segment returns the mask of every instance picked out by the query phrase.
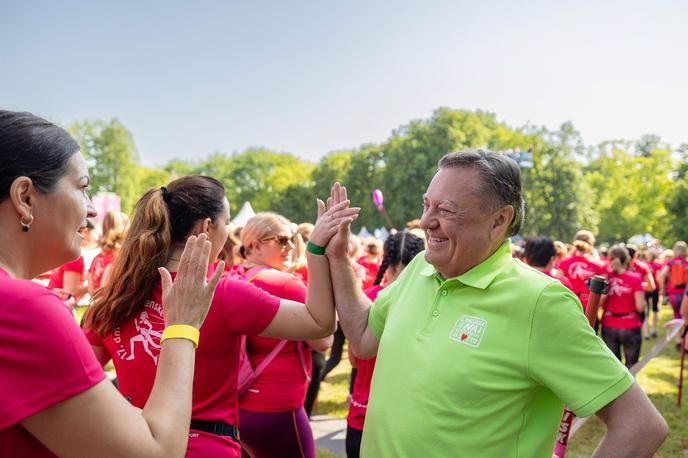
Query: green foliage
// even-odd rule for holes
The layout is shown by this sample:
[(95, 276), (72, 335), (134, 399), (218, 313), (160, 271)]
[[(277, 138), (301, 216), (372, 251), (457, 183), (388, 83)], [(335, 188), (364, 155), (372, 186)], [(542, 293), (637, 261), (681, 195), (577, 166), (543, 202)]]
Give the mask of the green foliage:
[(281, 211), (272, 204), (277, 201), (277, 197), (291, 185), (298, 183), (308, 183), (313, 165), (301, 160), (295, 156), (287, 153), (278, 153), (258, 148), (251, 148), (241, 153), (229, 155), (215, 154), (200, 163), (194, 168), (194, 172), (212, 176), (223, 182), (232, 208), (238, 209), (248, 200), (256, 211), (274, 210)]
[(121, 198), (123, 211), (130, 211), (138, 197), (139, 187), (137, 181), (138, 154), (131, 133), (114, 117), (108, 122), (101, 120), (76, 122), (67, 128), (80, 145), (81, 151), (89, 163), (91, 180), (91, 189), (93, 193), (104, 191), (117, 193)]
[(656, 149), (649, 152), (644, 151), (637, 154), (615, 148), (610, 153), (601, 155), (586, 167), (586, 179), (593, 191), (594, 198), (591, 203), (596, 208), (600, 218), (598, 240), (607, 242), (624, 241), (636, 234), (650, 233), (669, 243), (670, 226), (667, 222), (667, 210), (664, 204), (670, 197), (675, 185), (669, 174), (672, 169), (671, 151)]
[[(403, 228), (406, 222), (421, 216), (421, 198), (436, 170), (438, 160), (446, 153), (468, 148), (485, 148), (493, 150), (532, 151), (533, 167), (522, 170), (527, 210), (522, 236), (544, 235), (567, 242), (577, 229), (586, 228), (598, 233), (600, 242), (622, 241), (636, 234), (649, 232), (668, 244), (677, 238), (688, 239), (688, 165), (675, 170), (676, 158), (658, 136), (646, 135), (636, 141), (612, 140), (587, 148), (570, 121), (553, 131), (531, 126), (515, 129), (498, 121), (493, 113), (439, 108), (427, 119), (414, 120), (393, 131), (389, 139), (381, 144), (368, 144), (354, 150), (335, 151), (326, 155), (315, 165), (294, 155), (252, 147), (240, 153), (226, 154), (217, 153), (196, 161), (172, 160), (160, 168), (140, 167), (132, 136), (119, 121), (86, 121), (69, 126), (91, 165), (92, 190), (117, 192), (121, 197), (126, 212), (147, 188), (162, 185), (176, 177), (191, 174), (211, 175), (224, 182), (233, 213), (247, 200), (256, 211), (274, 210), (298, 223), (315, 220), (315, 197), (326, 199), (332, 182), (339, 181), (346, 185), (352, 205), (362, 207), (361, 215), (354, 225), (355, 232), (364, 225), (370, 229), (387, 225), (384, 215), (376, 210), (371, 199), (371, 192), (378, 187), (384, 192), (386, 208), (395, 228)], [(678, 153), (684, 156), (688, 153), (686, 144)]]

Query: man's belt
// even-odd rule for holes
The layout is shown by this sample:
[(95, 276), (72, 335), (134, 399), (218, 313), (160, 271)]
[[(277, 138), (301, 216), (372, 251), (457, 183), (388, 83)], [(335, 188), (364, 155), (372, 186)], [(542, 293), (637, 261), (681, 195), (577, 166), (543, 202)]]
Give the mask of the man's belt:
[(220, 436), (225, 436), (230, 437), (237, 442), (240, 442), (239, 430), (233, 425), (222, 422), (221, 421), (215, 422), (196, 420), (192, 420), (190, 426), (191, 429), (207, 432)]

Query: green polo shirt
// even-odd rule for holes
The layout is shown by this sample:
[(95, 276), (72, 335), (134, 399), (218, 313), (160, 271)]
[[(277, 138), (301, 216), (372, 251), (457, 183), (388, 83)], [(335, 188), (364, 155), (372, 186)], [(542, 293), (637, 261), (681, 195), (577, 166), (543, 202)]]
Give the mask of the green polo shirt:
[(512, 258), (508, 239), (497, 251), (482, 263), (461, 276), (444, 280), (421, 253), (411, 262), (396, 281), (381, 291), (369, 314), (369, 327), (380, 342), (363, 436), (362, 456), (373, 458), (398, 457), (550, 457), (565, 402), (580, 416), (591, 415), (622, 394), (633, 384), (633, 378), (590, 328), (577, 297), (559, 282)]

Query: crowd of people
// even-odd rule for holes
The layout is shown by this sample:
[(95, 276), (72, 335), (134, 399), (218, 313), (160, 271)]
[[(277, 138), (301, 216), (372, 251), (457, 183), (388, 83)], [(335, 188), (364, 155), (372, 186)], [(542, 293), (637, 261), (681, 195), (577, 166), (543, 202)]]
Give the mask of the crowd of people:
[[(678, 241), (671, 250), (619, 244), (598, 248), (592, 231), (580, 230), (569, 244), (543, 237), (518, 238), (524, 211), (518, 166), (500, 154), (471, 150), (444, 155), (423, 199), (423, 216), (383, 240), (361, 239), (349, 231), (360, 210), (349, 205), (345, 188), (336, 183), (326, 201), (318, 200), (316, 222), (296, 224), (276, 212), (257, 213), (242, 228), (230, 227), (230, 207), (222, 183), (209, 176), (183, 176), (143, 194), (130, 216), (108, 211), (99, 222), (87, 194), (88, 171), (77, 145), (65, 131), (34, 115), (0, 110), (0, 349), (1, 387), (0, 456), (173, 456), (316, 457), (316, 449), (309, 421), (322, 381), (342, 359), (346, 339), (352, 369), (346, 439), (347, 457), (454, 456), (456, 450), (472, 450), (471, 456), (547, 456), (551, 451), (564, 401), (580, 415), (597, 414), (610, 428), (598, 452), (614, 448), (631, 456), (651, 455), (666, 434), (666, 424), (626, 369), (638, 362), (642, 342), (657, 337), (658, 310), (665, 299), (677, 317), (688, 318), (688, 245)], [(585, 281), (596, 274), (606, 277), (609, 286), (599, 318), (601, 341), (580, 313), (590, 298)], [(70, 312), (78, 303), (88, 307), (80, 327)], [(117, 389), (104, 378), (103, 366), (114, 363)]]

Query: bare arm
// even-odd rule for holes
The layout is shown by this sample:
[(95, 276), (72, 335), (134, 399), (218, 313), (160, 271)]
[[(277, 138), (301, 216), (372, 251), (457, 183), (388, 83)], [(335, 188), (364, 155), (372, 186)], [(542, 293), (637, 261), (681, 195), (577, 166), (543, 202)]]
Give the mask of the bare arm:
[(638, 291), (634, 293), (634, 295), (635, 303), (637, 312), (640, 313), (644, 312), (646, 307), (646, 302), (645, 295), (644, 291)]
[(644, 275), (643, 282), (644, 291), (649, 292), (655, 291), (656, 287), (653, 276), (649, 273), (648, 273)]
[(192, 342), (182, 339), (170, 339), (163, 342), (154, 388), (146, 405), (142, 411), (130, 405), (107, 379), (81, 393), (25, 419), (22, 423), (27, 430), (55, 454), (62, 457), (92, 456), (107, 457), (152, 457), (183, 456), (187, 443), (191, 406), (191, 387), (194, 365), (194, 348)]
[(332, 283), (334, 288), (335, 300), (341, 326), (349, 342), (349, 350), (362, 359), (368, 359), (376, 354), (379, 342), (368, 327), (368, 314), (372, 304), (360, 288), (348, 258), (344, 257), (330, 257), (330, 264), (332, 272)]
[[(365, 359), (372, 357), (377, 353), (378, 341), (368, 327), (368, 314), (372, 304), (361, 289), (350, 262), (348, 255), (348, 236), (350, 224), (342, 224), (334, 235), (327, 243), (327, 256), (329, 260), (332, 285), (335, 297), (335, 302), (341, 326), (349, 342), (349, 350), (360, 358)], [(348, 200), (346, 190), (336, 182), (331, 191), (330, 204), (335, 205)], [(324, 279), (311, 276), (308, 280), (313, 283), (323, 284)]]
[[(333, 293), (330, 278), (329, 264), (325, 256), (307, 252), (306, 256), (309, 270), (309, 281), (307, 287), (306, 302), (305, 306), (297, 302), (286, 300), (280, 301), (280, 307), (275, 317), (261, 335), (265, 336), (291, 340), (320, 339), (332, 335), (336, 328), (336, 319)], [(318, 201), (318, 219), (311, 235), (311, 242), (317, 244), (322, 240), (327, 241), (337, 232), (339, 225), (346, 221), (351, 222), (357, 215), (360, 209), (348, 207), (348, 202), (326, 209), (324, 203)], [(317, 282), (312, 280), (313, 276), (317, 278)]]
[(77, 302), (84, 296), (87, 291), (87, 286), (82, 283), (81, 277), (82, 275), (80, 273), (67, 271), (63, 275), (63, 289), (67, 291), (71, 294), (76, 298)]
[(688, 323), (688, 295), (684, 295), (681, 303), (680, 310), (680, 314), (686, 323)]
[(309, 347), (313, 350), (319, 352), (324, 352), (331, 348), (333, 341), (333, 335), (328, 336), (322, 339), (312, 340), (307, 340), (306, 342)]
[(613, 458), (630, 457), (636, 458), (652, 456), (659, 447), (668, 433), (668, 427), (664, 419), (651, 402), (636, 382), (635, 382), (630, 389), (599, 411), (597, 415), (607, 426), (607, 431), (602, 441), (592, 456), (597, 457), (609, 457)]
[[(143, 410), (131, 406), (107, 380), (25, 419), (22, 424), (31, 434), (57, 455), (66, 457), (85, 456), (114, 457), (152, 457), (183, 456), (186, 448), (191, 412), (191, 401), (195, 354), (194, 343), (185, 339), (170, 339), (163, 342), (152, 392)], [(161, 270), (166, 325), (186, 324), (199, 328), (204, 320), (222, 269), (218, 269), (206, 286), (205, 280), (210, 249), (206, 235), (190, 237), (181, 259), (178, 274), (173, 283), (166, 269)], [(99, 360), (105, 358), (101, 353)]]

